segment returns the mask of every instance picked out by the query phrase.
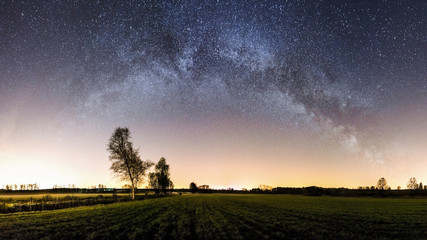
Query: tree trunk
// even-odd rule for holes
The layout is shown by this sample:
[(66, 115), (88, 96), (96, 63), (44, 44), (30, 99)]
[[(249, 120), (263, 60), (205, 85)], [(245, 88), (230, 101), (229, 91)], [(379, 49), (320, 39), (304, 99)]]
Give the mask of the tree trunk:
[(132, 187), (131, 198), (131, 200), (134, 200), (135, 198), (135, 187)]

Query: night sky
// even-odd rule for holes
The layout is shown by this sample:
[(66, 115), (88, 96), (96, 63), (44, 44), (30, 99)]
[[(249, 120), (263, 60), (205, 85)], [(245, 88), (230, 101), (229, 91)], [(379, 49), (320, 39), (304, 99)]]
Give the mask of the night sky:
[(317, 186), (351, 187), (375, 185), (378, 178), (385, 177), (392, 187), (405, 186), (410, 177), (427, 182), (427, 1), (219, 1), (116, 1), (1, 1), (0, 6), (0, 184), (25, 183), (39, 183), (48, 188), (55, 184), (76, 184), (81, 187), (102, 184), (121, 187), (122, 183), (114, 179), (109, 170), (107, 143), (116, 126), (129, 127), (134, 145), (139, 146), (142, 158), (156, 161), (163, 156), (171, 166), (171, 175), (176, 187), (187, 187), (191, 181), (216, 187), (252, 188), (262, 184), (274, 186)]

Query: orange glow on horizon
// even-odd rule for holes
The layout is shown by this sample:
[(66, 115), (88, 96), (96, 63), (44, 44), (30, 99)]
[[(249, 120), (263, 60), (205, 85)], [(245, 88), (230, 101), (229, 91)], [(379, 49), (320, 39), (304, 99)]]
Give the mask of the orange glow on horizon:
[[(392, 188), (399, 186), (405, 188), (409, 178), (415, 176), (420, 182), (427, 182), (427, 177), (423, 171), (426, 166), (425, 158), (427, 150), (419, 148), (419, 143), (426, 140), (426, 136), (420, 133), (416, 135), (418, 139), (411, 144), (406, 143), (400, 147), (409, 153), (405, 159), (390, 160), (384, 165), (363, 158), (360, 153), (350, 152), (338, 145), (332, 140), (309, 133), (304, 134), (287, 131), (241, 119), (237, 122), (225, 119), (218, 119), (210, 125), (201, 122), (190, 125), (174, 124), (174, 136), (167, 131), (150, 130), (141, 135), (136, 131), (132, 131), (134, 146), (140, 146), (142, 158), (155, 161), (164, 156), (171, 167), (171, 176), (176, 188), (187, 188), (190, 182), (209, 185), (214, 188), (254, 189), (263, 183), (270, 186), (296, 187), (311, 186), (356, 188), (360, 186), (373, 186), (380, 177), (385, 177)], [(126, 183), (115, 179), (109, 170), (110, 164), (105, 147), (109, 134), (103, 134), (102, 138), (90, 136), (95, 134), (85, 134), (86, 138), (62, 139), (46, 139), (39, 141), (29, 138), (22, 141), (25, 151), (15, 146), (9, 146), (2, 152), (0, 166), (3, 171), (0, 177), (0, 184), (38, 183), (44, 188), (50, 188), (55, 184), (66, 185), (75, 184), (79, 187), (87, 187), (103, 183), (109, 187), (120, 187)], [(161, 129), (153, 125), (151, 129)], [(143, 183), (140, 187), (144, 188), (147, 183)]]

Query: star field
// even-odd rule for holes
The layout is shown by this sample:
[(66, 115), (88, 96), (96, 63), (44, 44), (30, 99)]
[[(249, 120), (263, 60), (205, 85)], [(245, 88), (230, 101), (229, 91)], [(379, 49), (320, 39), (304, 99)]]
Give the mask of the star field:
[[(164, 133), (172, 139), (181, 136), (175, 131), (205, 124), (203, 141), (223, 132), (227, 136), (229, 126), (223, 125), (223, 121), (241, 126), (248, 122), (257, 129), (271, 128), (283, 133), (282, 137), (288, 139), (311, 136), (316, 140), (302, 141), (296, 145), (304, 149), (315, 146), (317, 141), (335, 143), (336, 147), (372, 166), (393, 165), (385, 171), (394, 173), (406, 152), (394, 150), (396, 145), (405, 144), (406, 133), (413, 132), (412, 127), (401, 135), (393, 126), (407, 126), (414, 119), (413, 127), (422, 130), (425, 125), (427, 94), (427, 52), (426, 3), (422, 1), (357, 1), (353, 2), (331, 1), (217, 1), (56, 1), (36, 3), (31, 1), (9, 1), (0, 3), (0, 150), (7, 152), (19, 144), (17, 140), (27, 136), (58, 139), (91, 138), (104, 143), (115, 126), (127, 125), (137, 135)], [(261, 143), (270, 146), (277, 144), (271, 139)], [(401, 109), (409, 110), (407, 118), (402, 118)], [(247, 133), (254, 137), (258, 131), (248, 128)], [(411, 143), (420, 144), (426, 138), (417, 138)]]

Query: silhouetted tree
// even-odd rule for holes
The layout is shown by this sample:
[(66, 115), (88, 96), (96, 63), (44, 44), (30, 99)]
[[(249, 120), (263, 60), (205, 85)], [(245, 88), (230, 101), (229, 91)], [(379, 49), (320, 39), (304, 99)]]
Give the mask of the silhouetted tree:
[(422, 190), (423, 189), (423, 185), (421, 181), (419, 184), (419, 185), (418, 189)]
[(173, 183), (170, 179), (169, 169), (169, 165), (166, 163), (166, 159), (162, 157), (155, 166), (155, 172), (150, 173), (149, 176), (149, 183), (150, 187), (156, 189), (160, 190), (164, 193), (166, 194), (166, 189), (170, 189), (173, 188)]
[(388, 187), (386, 179), (383, 177), (379, 179), (377, 183), (377, 189), (381, 190), (385, 190), (389, 188)]
[(191, 182), (189, 186), (190, 189), (193, 195), (197, 190), (198, 188), (196, 184), (197, 183)]
[(113, 162), (110, 168), (121, 180), (129, 181), (131, 184), (132, 200), (136, 199), (135, 198), (135, 188), (137, 188), (138, 184), (143, 178), (147, 169), (152, 166), (152, 163), (148, 161), (146, 162), (142, 161), (139, 155), (139, 151), (133, 148), (133, 144), (129, 139), (131, 138), (129, 128), (123, 128), (117, 127), (109, 140), (107, 151), (108, 150), (110, 153), (109, 159)]
[(417, 181), (415, 177), (411, 177), (409, 181), (408, 180), (407, 189), (412, 189), (414, 190), (418, 188), (418, 186)]
[(142, 161), (139, 156), (137, 159), (137, 162), (134, 173), (135, 175), (135, 187), (139, 187), (138, 186), (144, 179), (147, 170), (154, 165), (154, 163), (150, 161)]
[(397, 190), (401, 190), (401, 186), (397, 186)]

